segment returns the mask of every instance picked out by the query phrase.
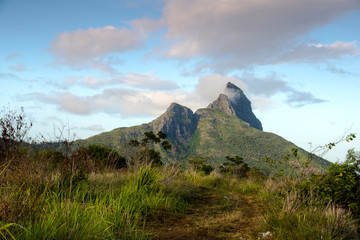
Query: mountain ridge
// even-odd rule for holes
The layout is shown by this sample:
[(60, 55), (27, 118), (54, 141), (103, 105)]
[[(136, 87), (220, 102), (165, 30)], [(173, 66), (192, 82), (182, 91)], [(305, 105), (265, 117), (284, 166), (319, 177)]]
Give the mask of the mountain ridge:
[[(245, 162), (250, 166), (265, 170), (268, 168), (265, 158), (281, 159), (286, 154), (291, 153), (291, 148), (298, 148), (297, 146), (283, 138), (275, 134), (263, 131), (261, 122), (256, 117), (252, 111), (251, 107), (251, 103), (240, 88), (229, 82), (224, 90), (230, 95), (222, 94), (206, 108), (199, 109), (194, 112), (189, 108), (176, 103), (172, 103), (163, 114), (149, 123), (131, 127), (118, 128), (111, 131), (99, 134), (84, 140), (86, 144), (99, 144), (108, 146), (122, 153), (128, 148), (127, 143), (133, 139), (140, 140), (144, 136), (144, 132), (149, 131), (157, 132), (161, 131), (165, 133), (173, 147), (172, 152), (167, 152), (160, 147), (156, 147), (161, 153), (165, 161), (182, 161), (192, 155), (209, 156), (212, 163), (220, 163), (227, 156), (238, 156), (243, 157)], [(300, 152), (303, 157), (307, 157), (308, 153), (300, 148)], [(320, 167), (328, 164), (327, 162), (319, 161), (317, 163)]]

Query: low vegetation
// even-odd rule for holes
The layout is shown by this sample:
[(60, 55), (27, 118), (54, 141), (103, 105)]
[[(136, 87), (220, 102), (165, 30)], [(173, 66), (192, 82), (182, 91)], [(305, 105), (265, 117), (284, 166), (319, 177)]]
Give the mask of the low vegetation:
[[(171, 149), (164, 133), (146, 133), (142, 141), (132, 141), (129, 147), (130, 155), (125, 157), (105, 146), (95, 145), (70, 147), (72, 142), (64, 138), (62, 144), (28, 144), (25, 138), (27, 131), (31, 125), (22, 111), (0, 116), (0, 137), (0, 238), (5, 239), (359, 239), (360, 197), (360, 153), (350, 150), (344, 163), (337, 163), (322, 171), (316, 171), (303, 159), (298, 158), (297, 150), (279, 160), (268, 159), (267, 164), (279, 169), (271, 176), (254, 168), (250, 168), (240, 156), (227, 156), (221, 165), (212, 165), (207, 157), (194, 155), (189, 157), (183, 164), (162, 162), (161, 155), (152, 146), (157, 144), (165, 149)], [(9, 126), (20, 134), (7, 134)], [(282, 165), (277, 164), (276, 161), (282, 161)]]

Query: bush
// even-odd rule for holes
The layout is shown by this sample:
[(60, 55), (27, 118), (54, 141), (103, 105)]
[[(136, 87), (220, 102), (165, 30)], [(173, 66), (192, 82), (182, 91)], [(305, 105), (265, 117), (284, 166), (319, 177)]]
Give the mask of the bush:
[(9, 110), (3, 109), (0, 114), (0, 165), (3, 161), (12, 157), (16, 154), (20, 147), (24, 143), (26, 135), (32, 126), (32, 123), (27, 121), (23, 108), (19, 112), (14, 110)]
[(191, 166), (194, 170), (198, 172), (202, 172), (208, 175), (214, 170), (214, 167), (207, 163), (209, 159), (209, 157), (208, 157), (196, 155), (194, 156), (192, 156), (185, 160), (191, 165)]
[(34, 157), (35, 160), (36, 158), (40, 159), (46, 163), (49, 164), (50, 168), (53, 170), (59, 166), (61, 164), (65, 157), (62, 152), (61, 152), (57, 150), (52, 150), (46, 149), (38, 152)]
[(347, 156), (347, 160), (343, 163), (338, 163), (332, 164), (325, 174), (321, 175), (313, 175), (310, 180), (306, 182), (299, 185), (304, 191), (313, 191), (322, 198), (325, 202), (332, 201), (341, 206), (347, 209), (350, 209), (358, 218), (360, 215), (360, 177), (359, 173), (360, 161), (360, 153), (353, 152), (355, 151), (350, 149)]
[(118, 169), (126, 167), (126, 159), (117, 152), (116, 151), (104, 146), (96, 145), (91, 145), (89, 146), (84, 148), (83, 150), (87, 155), (87, 156), (95, 162), (95, 165), (102, 167), (102, 166), (113, 167)]
[(238, 177), (245, 177), (250, 170), (249, 166), (245, 163), (244, 162), (242, 157), (236, 156), (234, 157), (226, 156), (226, 160), (228, 160), (220, 167), (220, 171), (223, 173), (229, 173), (234, 175)]

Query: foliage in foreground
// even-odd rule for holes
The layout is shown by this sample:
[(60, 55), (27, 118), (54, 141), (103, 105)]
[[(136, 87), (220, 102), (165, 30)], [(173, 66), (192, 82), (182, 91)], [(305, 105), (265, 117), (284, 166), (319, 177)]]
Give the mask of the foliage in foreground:
[[(146, 229), (147, 223), (169, 216), (180, 214), (186, 215), (186, 209), (192, 205), (203, 189), (207, 189), (219, 199), (217, 209), (226, 216), (231, 213), (227, 210), (234, 207), (229, 203), (240, 203), (236, 199), (247, 197), (254, 200), (254, 224), (247, 233), (248, 237), (254, 239), (264, 238), (279, 239), (359, 239), (359, 188), (360, 153), (349, 151), (346, 162), (334, 164), (324, 173), (309, 172), (306, 168), (273, 177), (265, 176), (255, 169), (250, 169), (240, 157), (227, 157), (227, 162), (220, 168), (216, 168), (207, 162), (207, 158), (196, 156), (188, 160), (189, 166), (184, 169), (177, 165), (152, 164), (149, 141), (156, 143), (163, 143), (166, 136), (148, 133), (143, 142), (136, 145), (138, 151), (132, 156), (143, 156), (127, 169), (123, 169), (124, 161), (113, 161), (121, 158), (110, 149), (99, 146), (83, 147), (71, 152), (48, 149), (36, 150), (15, 140), (12, 151), (3, 150), (3, 156), (0, 168), (0, 236), (4, 239), (147, 239), (153, 237)], [(67, 150), (70, 142), (64, 141)]]

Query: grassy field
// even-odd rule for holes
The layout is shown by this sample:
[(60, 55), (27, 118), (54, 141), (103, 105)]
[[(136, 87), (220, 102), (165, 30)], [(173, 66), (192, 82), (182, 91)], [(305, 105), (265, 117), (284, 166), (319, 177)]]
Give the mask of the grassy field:
[(358, 239), (358, 225), (351, 213), (331, 201), (325, 202), (316, 196), (309, 195), (304, 196), (296, 186), (299, 182), (264, 176), (253, 168), (247, 171), (245, 175), (239, 176), (229, 173), (223, 173), (218, 169), (213, 170), (209, 175), (190, 166), (182, 167), (177, 165), (145, 166), (129, 169), (102, 168), (84, 173), (78, 168), (69, 175), (64, 174), (60, 168), (53, 168), (43, 159), (24, 154), (21, 159), (13, 159), (9, 164), (3, 165), (0, 178), (1, 183), (0, 212), (0, 236), (4, 239)]
[[(140, 141), (133, 141), (127, 159), (112, 149), (100, 145), (74, 146), (71, 140), (63, 140), (56, 143), (28, 144), (24, 139), (27, 131), (32, 125), (25, 122), (22, 113), (11, 112), (0, 120), (0, 239), (32, 239), (36, 240), (89, 239), (280, 239), (359, 239), (360, 199), (360, 152), (349, 151), (346, 162), (333, 164), (327, 169), (317, 171), (303, 159), (296, 149), (282, 159), (274, 159), (266, 161), (276, 174), (266, 175), (258, 169), (249, 167), (240, 156), (227, 156), (222, 165), (211, 165), (210, 157), (193, 156), (184, 161), (170, 164), (162, 162), (160, 153), (152, 148), (151, 142), (167, 147), (166, 135), (149, 133)], [(349, 141), (356, 137), (353, 133), (343, 139)], [(332, 143), (325, 146), (330, 148), (337, 143)], [(282, 165), (277, 165), (275, 161), (283, 161)], [(286, 164), (287, 168), (277, 168)]]

